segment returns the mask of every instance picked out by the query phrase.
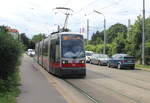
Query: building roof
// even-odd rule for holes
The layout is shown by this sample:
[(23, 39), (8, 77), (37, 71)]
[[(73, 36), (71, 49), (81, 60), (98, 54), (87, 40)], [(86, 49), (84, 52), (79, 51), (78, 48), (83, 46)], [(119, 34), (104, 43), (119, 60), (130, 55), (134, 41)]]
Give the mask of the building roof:
[(10, 32), (14, 33), (18, 33), (18, 30), (16, 29), (12, 29), (11, 27), (7, 26), (6, 25), (6, 29)]

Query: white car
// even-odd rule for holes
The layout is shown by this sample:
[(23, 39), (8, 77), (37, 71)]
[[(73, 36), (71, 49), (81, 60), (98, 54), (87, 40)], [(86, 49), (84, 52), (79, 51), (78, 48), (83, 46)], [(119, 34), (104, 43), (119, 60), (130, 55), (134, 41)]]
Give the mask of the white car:
[(27, 54), (27, 55), (31, 56), (35, 56), (35, 51), (32, 49), (28, 49)]
[(85, 51), (86, 58), (86, 62), (89, 63), (91, 59), (91, 55), (92, 56), (94, 52), (92, 51)]

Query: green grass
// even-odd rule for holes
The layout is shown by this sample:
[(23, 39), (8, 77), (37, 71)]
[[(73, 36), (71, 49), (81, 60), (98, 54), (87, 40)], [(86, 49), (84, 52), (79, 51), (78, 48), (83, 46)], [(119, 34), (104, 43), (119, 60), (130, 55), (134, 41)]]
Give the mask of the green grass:
[(20, 81), (19, 70), (18, 70), (14, 73), (15, 74), (8, 78), (10, 79), (7, 80), (0, 80), (0, 103), (17, 103), (16, 97), (20, 94), (21, 90), (20, 92), (20, 89), (17, 87), (20, 86)]
[(0, 103), (17, 103), (16, 97), (20, 94), (20, 90), (19, 89), (15, 89), (17, 90), (14, 90), (10, 92), (6, 92), (0, 93)]
[(150, 69), (150, 65), (142, 65), (136, 64), (136, 68), (139, 68)]

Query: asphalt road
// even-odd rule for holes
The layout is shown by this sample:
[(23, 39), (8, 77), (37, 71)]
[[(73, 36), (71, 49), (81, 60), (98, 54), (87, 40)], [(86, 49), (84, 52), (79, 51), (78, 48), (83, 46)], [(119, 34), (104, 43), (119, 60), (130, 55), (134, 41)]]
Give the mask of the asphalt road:
[(137, 69), (135, 70), (120, 70), (113, 68), (108, 68), (105, 66), (100, 66), (89, 64), (87, 64), (87, 77), (84, 79), (69, 79), (67, 80), (80, 88), (84, 89), (88, 94), (96, 99), (101, 103), (150, 103), (150, 72), (145, 71)]
[[(87, 75), (85, 78), (77, 79), (67, 79), (67, 81), (73, 84), (77, 87), (83, 90), (89, 95), (99, 101), (98, 103), (150, 103), (150, 72), (145, 71), (136, 69), (137, 70), (120, 70), (112, 68), (108, 68), (105, 66), (96, 66), (98, 65), (87, 64)], [(32, 58), (25, 55), (24, 55), (20, 69), (21, 69), (21, 80), (22, 85), (21, 88), (22, 92), (20, 96), (18, 98), (18, 103), (93, 103), (86, 96), (82, 94), (62, 79), (54, 76), (48, 73), (35, 62)]]

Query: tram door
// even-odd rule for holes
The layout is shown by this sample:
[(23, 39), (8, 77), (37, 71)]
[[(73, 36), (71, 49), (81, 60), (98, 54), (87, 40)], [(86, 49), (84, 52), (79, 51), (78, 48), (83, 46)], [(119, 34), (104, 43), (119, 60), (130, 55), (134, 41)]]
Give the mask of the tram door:
[(58, 70), (55, 70), (60, 68), (60, 46), (59, 39), (53, 39), (52, 41), (51, 39), (50, 48), (50, 72), (54, 73)]

